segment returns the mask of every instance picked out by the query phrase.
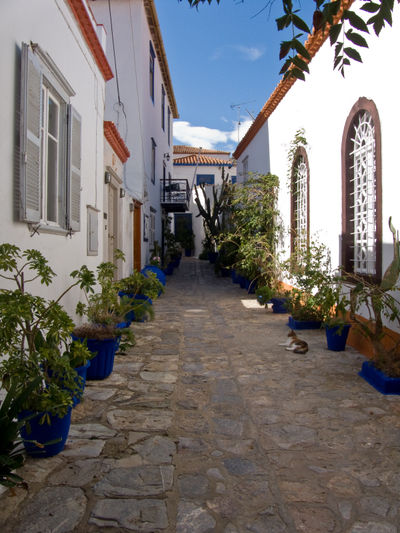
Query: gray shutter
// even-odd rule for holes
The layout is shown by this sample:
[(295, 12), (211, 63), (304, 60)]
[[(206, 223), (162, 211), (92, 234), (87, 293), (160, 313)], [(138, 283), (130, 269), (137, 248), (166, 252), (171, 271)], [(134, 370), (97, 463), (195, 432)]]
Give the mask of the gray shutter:
[(67, 187), (67, 228), (73, 231), (80, 231), (81, 211), (81, 204), (80, 200), (81, 196), (81, 117), (69, 103), (68, 108), (68, 144)]
[(41, 213), (41, 163), (40, 158), (41, 148), (40, 144), (41, 112), (41, 93), (42, 77), (39, 62), (27, 44), (23, 43), (21, 57), (21, 100), (20, 133), (21, 162), (20, 167), (20, 219), (27, 222), (39, 222)]

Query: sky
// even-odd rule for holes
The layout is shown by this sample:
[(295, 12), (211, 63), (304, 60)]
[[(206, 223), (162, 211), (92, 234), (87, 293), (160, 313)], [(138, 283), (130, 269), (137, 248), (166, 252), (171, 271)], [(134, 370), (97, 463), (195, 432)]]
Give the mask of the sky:
[[(180, 118), (174, 122), (174, 144), (184, 144), (233, 152), (250, 125), (280, 80), (279, 44), (288, 37), (277, 31), (275, 19), (283, 14), (280, 0), (273, 2), (272, 10), (264, 9), (268, 0), (221, 0), (220, 6), (213, 0), (212, 5), (201, 5), (198, 10), (191, 8), (186, 0), (155, 0), (159, 20)], [(303, 0), (301, 13), (307, 21), (315, 5), (313, 0)]]

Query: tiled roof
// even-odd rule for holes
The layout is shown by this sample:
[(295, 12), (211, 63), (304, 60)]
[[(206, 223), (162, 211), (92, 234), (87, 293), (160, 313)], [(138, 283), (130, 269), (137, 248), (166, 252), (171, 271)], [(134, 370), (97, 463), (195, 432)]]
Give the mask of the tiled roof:
[(120, 135), (115, 125), (112, 121), (104, 121), (104, 135), (110, 145), (121, 161), (124, 164), (130, 156), (130, 153), (128, 149)]
[(72, 12), (78, 23), (83, 36), (88, 46), (91, 51), (96, 62), (106, 82), (114, 77), (113, 73), (97, 35), (83, 0), (66, 0)]
[(200, 149), (202, 154), (221, 154), (230, 155), (230, 152), (210, 149), (206, 149), (197, 147), (193, 147), (185, 145), (174, 145), (173, 149), (173, 153), (180, 154), (180, 153), (185, 154), (195, 154), (199, 153)]
[(159, 22), (154, 2), (154, 0), (144, 0), (144, 6), (150, 31), (160, 67), (166, 90), (170, 104), (173, 118), (179, 118), (179, 114), (175, 98), (168, 64), (160, 28)]
[(176, 165), (182, 165), (195, 166), (196, 164), (200, 166), (202, 165), (205, 166), (207, 165), (212, 166), (236, 166), (236, 162), (232, 159), (223, 159), (219, 158), (211, 157), (207, 155), (199, 155), (193, 154), (174, 159), (173, 164)]
[[(243, 138), (238, 145), (233, 155), (237, 160), (247, 147), (290, 89), (296, 81), (296, 77), (283, 79), (283, 77), (269, 98)], [(310, 60), (302, 59), (309, 63), (316, 54), (327, 39), (329, 35), (329, 27), (325, 27), (325, 31), (321, 29), (308, 36), (305, 46), (310, 55)], [(341, 19), (344, 10), (350, 7), (354, 0), (342, 0), (341, 8), (334, 19), (334, 25)]]

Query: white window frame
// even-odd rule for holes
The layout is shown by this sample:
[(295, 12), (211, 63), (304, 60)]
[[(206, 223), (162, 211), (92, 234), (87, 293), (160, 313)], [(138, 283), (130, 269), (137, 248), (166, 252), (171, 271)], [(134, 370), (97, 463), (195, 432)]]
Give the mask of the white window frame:
[[(81, 119), (70, 103), (70, 98), (75, 95), (74, 91), (48, 54), (37, 45), (23, 43), (21, 53), (21, 101), (20, 124), (20, 159), (19, 190), (20, 220), (45, 230), (71, 234), (75, 231), (80, 231), (80, 194), (81, 172)], [(48, 106), (49, 100), (55, 102), (58, 110), (56, 171), (54, 181), (54, 202), (50, 211), (48, 199), (49, 182), (48, 165), (48, 141), (55, 141), (55, 136), (49, 135), (49, 125)], [(51, 210), (57, 216), (50, 216)]]

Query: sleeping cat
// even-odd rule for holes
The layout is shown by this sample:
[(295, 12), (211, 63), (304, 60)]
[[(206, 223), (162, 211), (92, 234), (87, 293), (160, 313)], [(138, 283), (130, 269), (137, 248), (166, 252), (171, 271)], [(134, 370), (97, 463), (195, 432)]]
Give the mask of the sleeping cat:
[(288, 338), (286, 342), (279, 345), (284, 346), (286, 346), (286, 350), (293, 351), (294, 353), (305, 354), (308, 350), (308, 346), (307, 342), (303, 340), (298, 338), (295, 332), (296, 331), (291, 330), (288, 334)]

